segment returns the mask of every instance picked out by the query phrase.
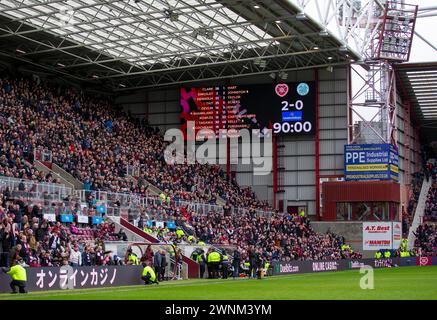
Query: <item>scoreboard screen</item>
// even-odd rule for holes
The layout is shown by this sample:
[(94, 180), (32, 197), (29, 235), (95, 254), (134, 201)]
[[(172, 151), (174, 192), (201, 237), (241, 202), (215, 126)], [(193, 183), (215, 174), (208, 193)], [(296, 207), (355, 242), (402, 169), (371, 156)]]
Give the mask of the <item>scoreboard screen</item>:
[(202, 87), (180, 88), (180, 100), (182, 111), (181, 115), (183, 128), (186, 128), (187, 121), (194, 121), (196, 130), (209, 129), (218, 134), (220, 129), (272, 129), (274, 133), (282, 135), (313, 135), (315, 131), (315, 82), (298, 82), (290, 83), (251, 85), (237, 85)]

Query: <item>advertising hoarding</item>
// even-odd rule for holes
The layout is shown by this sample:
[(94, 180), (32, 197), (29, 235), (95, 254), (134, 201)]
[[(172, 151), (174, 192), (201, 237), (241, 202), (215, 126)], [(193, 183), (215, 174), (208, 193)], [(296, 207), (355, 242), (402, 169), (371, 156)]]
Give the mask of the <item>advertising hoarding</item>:
[(392, 249), (393, 245), (392, 238), (392, 222), (363, 222), (363, 250), (373, 250), (388, 249)]
[(397, 249), (400, 247), (402, 238), (402, 223), (400, 222), (393, 222), (392, 231), (393, 235), (392, 236), (393, 239), (392, 242), (393, 249)]
[(359, 269), (365, 266), (370, 266), (373, 268), (388, 268), (407, 265), (406, 263), (402, 264), (401, 262), (402, 258), (391, 258), (389, 259), (372, 259), (334, 260), (312, 261), (288, 261), (276, 262), (276, 265), (273, 264), (273, 275), (297, 274), (318, 272), (341, 271), (355, 269)]
[(363, 222), (363, 250), (395, 249), (395, 250), (399, 248), (401, 243), (402, 237), (402, 226), (401, 222)]
[(345, 180), (349, 181), (370, 180), (391, 180), (398, 181), (398, 174), (399, 170), (398, 165), (398, 151), (392, 144), (355, 144), (353, 145), (344, 145), (344, 170)]
[(77, 222), (80, 223), (88, 223), (89, 221), (89, 217), (84, 215), (77, 215)]
[[(112, 266), (76, 267), (66, 266), (64, 267), (42, 267), (26, 268), (27, 272), (27, 290), (30, 292), (52, 290), (66, 290), (117, 286), (138, 285), (145, 283), (141, 280), (142, 266)], [(11, 279), (6, 273), (0, 273), (0, 292), (10, 292), (9, 284)]]

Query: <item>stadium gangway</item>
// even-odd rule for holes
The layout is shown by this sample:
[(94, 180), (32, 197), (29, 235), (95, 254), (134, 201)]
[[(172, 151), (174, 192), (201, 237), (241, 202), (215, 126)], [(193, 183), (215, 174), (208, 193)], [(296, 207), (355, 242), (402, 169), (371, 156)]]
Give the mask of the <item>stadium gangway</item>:
[[(12, 196), (17, 197), (29, 199), (43, 200), (62, 201), (66, 198), (74, 195), (73, 190), (74, 189), (58, 184), (40, 182), (36, 182), (31, 180), (23, 179), (19, 179), (10, 177), (0, 176), (0, 187), (2, 191), (8, 188)], [(24, 184), (24, 191), (19, 189), (20, 184)]]

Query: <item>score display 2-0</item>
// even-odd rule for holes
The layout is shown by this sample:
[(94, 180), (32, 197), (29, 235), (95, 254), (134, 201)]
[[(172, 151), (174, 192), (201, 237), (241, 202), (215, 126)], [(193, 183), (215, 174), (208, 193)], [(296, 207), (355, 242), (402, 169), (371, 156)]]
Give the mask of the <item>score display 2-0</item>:
[(272, 129), (275, 134), (292, 135), (310, 135), (315, 133), (315, 111), (316, 97), (315, 82), (298, 82), (276, 85), (275, 90), (276, 97), (271, 102), (275, 101), (272, 112), (274, 114), (272, 124)]
[[(304, 103), (302, 100), (298, 100), (294, 103), (290, 103), (287, 101), (282, 101), (282, 122), (275, 122), (273, 125), (273, 132), (276, 134), (301, 133), (310, 133), (313, 127), (312, 123), (309, 121), (302, 122), (303, 115)], [(294, 108), (298, 111), (291, 111), (290, 108)]]

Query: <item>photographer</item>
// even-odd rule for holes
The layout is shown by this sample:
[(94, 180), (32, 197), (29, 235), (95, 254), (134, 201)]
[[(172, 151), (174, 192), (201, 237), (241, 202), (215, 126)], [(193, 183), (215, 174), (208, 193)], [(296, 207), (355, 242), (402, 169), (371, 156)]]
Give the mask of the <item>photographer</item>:
[(27, 279), (27, 274), (25, 268), (20, 264), (24, 262), (21, 260), (13, 260), (11, 268), (2, 268), (2, 271), (11, 276), (12, 280), (10, 284), (12, 291), (11, 293), (15, 294), (18, 293), (16, 289), (17, 286), (19, 289), (19, 293), (27, 293), (26, 289)]

